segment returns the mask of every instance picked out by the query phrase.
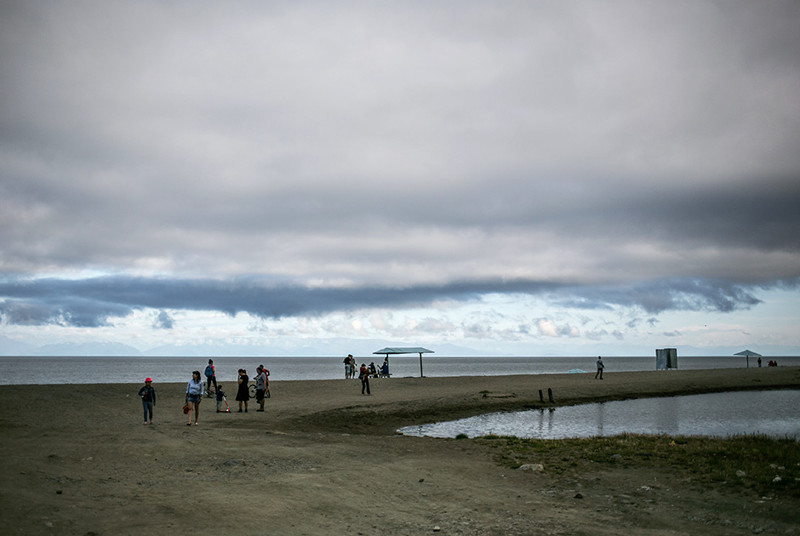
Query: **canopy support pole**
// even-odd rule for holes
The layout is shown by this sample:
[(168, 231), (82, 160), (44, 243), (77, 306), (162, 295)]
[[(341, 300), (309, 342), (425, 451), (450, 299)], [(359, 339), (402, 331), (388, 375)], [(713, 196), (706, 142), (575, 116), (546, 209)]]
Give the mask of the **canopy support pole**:
[(423, 374), (422, 355), (422, 352), (419, 353), (420, 361), (420, 376), (421, 378), (424, 377)]

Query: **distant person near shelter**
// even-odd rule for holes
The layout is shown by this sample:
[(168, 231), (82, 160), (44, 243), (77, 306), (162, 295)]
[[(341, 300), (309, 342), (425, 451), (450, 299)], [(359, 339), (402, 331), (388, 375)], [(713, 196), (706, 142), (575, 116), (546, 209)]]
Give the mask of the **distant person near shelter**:
[(363, 396), (366, 390), (366, 395), (371, 395), (369, 383), (369, 371), (366, 365), (362, 363), (360, 369), (359, 374), (359, 378), (361, 381), (362, 387), (361, 392)]
[(204, 391), (204, 385), (199, 371), (193, 371), (192, 378), (187, 384), (186, 393), (186, 397), (189, 408), (187, 425), (191, 427), (192, 421), (192, 414), (194, 414), (194, 424), (196, 427), (199, 423), (199, 407)]
[(212, 359), (209, 359), (207, 367), (205, 369), (205, 375), (207, 379), (207, 390), (211, 392), (211, 388), (212, 382), (216, 391), (217, 387), (217, 382), (215, 372), (215, 368)]
[(145, 379), (145, 385), (139, 389), (138, 395), (142, 401), (144, 420), (143, 425), (153, 424), (153, 412), (156, 401), (156, 393), (151, 384), (152, 380), (149, 377)]
[(244, 412), (248, 412), (249, 392), (248, 377), (245, 369), (239, 369), (238, 374), (238, 387), (236, 399), (239, 403), (239, 412), (242, 412), (242, 406), (244, 402)]
[(597, 369), (596, 376), (595, 374), (595, 379), (603, 379), (603, 374), (604, 364), (602, 360), (601, 356), (598, 356), (596, 363)]
[(260, 407), (256, 411), (260, 412), (264, 412), (265, 395), (267, 386), (267, 375), (262, 365), (257, 366), (257, 374), (255, 378), (256, 384), (256, 399)]
[(762, 360), (760, 356), (759, 356), (757, 360), (758, 367), (761, 368), (762, 366)]

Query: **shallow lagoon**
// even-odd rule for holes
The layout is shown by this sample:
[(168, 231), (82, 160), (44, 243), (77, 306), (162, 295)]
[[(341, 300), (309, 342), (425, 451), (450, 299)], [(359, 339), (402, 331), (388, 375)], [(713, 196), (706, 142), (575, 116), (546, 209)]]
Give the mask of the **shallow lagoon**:
[(554, 439), (619, 435), (624, 433), (710, 436), (719, 437), (749, 434), (764, 434), (776, 438), (790, 437), (800, 440), (800, 390), (775, 390), (771, 391), (742, 391), (670, 397), (637, 399), (514, 412), (494, 413), (453, 421), (411, 426), (399, 430), (403, 435), (445, 438), (453, 438), (460, 434), (475, 437), (491, 434), (524, 438)]

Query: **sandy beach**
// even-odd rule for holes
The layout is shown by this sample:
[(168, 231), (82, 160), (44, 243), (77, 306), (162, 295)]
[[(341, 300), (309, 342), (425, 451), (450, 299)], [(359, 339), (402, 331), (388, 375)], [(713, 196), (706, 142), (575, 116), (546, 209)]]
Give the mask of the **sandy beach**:
[(293, 534), (322, 535), (521, 534), (639, 534), (652, 535), (776, 533), (800, 534), (797, 498), (777, 492), (767, 497), (724, 485), (700, 486), (666, 466), (605, 466), (575, 474), (551, 472), (545, 460), (542, 471), (521, 471), (499, 464), (490, 447), (478, 440), (448, 440), (399, 436), (395, 431), (401, 426), (459, 418), (494, 411), (543, 407), (538, 390), (552, 389), (555, 404), (745, 389), (800, 388), (800, 368), (755, 368), (717, 370), (608, 373), (602, 382), (587, 374), (442, 378), (372, 379), (372, 396), (361, 396), (358, 380), (273, 381), (266, 412), (236, 413), (233, 384), (226, 386), (233, 414), (216, 413), (212, 399), (201, 402), (200, 426), (188, 426), (181, 410), (185, 384), (154, 384), (158, 397), (153, 425), (143, 426), (137, 384), (109, 385), (0, 386), (3, 413), (0, 419), (0, 516), (5, 534), (47, 534), (86, 535), (219, 533), (224, 535)]

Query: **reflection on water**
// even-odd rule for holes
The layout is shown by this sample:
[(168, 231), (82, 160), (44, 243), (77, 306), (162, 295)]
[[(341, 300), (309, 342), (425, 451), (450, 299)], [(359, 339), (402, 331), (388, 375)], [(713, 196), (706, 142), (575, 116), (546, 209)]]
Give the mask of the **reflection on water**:
[(527, 438), (552, 439), (579, 437), (610, 436), (625, 433), (683, 435), (698, 435), (722, 437), (746, 434), (763, 434), (774, 437), (791, 437), (800, 440), (800, 390), (779, 390), (775, 391), (743, 391), (685, 396), (628, 400), (516, 412), (487, 414), (461, 420), (406, 427), (400, 430), (403, 435), (453, 438), (460, 434), (475, 437), (491, 434)]

